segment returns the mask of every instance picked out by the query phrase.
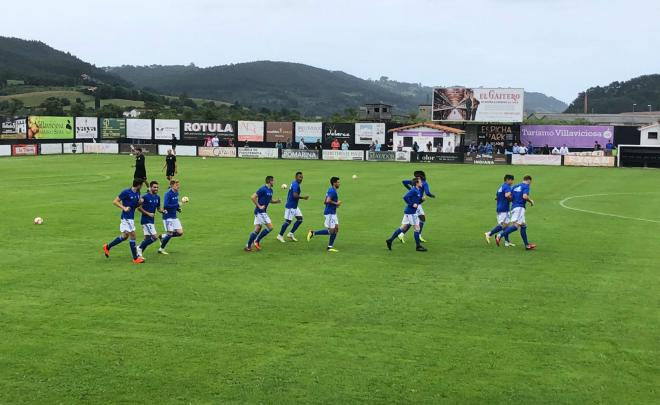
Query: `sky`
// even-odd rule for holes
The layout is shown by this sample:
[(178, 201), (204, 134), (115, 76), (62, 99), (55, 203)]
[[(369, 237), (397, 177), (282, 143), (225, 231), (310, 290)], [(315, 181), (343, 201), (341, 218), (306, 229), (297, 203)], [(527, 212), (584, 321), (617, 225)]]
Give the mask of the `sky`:
[[(386, 76), (393, 80), (444, 86), (522, 87), (529, 91), (539, 91), (568, 103), (588, 87), (629, 79), (644, 74), (660, 73), (660, 0), (324, 0), (216, 0), (115, 0), (111, 2), (31, 0), (27, 9), (18, 1), (12, 19), (5, 15), (0, 26), (1, 35), (42, 41), (57, 49), (69, 52), (97, 66), (169, 64), (194, 64), (201, 67), (262, 60), (299, 62), (331, 70), (340, 70), (359, 77), (375, 79)], [(25, 18), (13, 18), (23, 13)]]

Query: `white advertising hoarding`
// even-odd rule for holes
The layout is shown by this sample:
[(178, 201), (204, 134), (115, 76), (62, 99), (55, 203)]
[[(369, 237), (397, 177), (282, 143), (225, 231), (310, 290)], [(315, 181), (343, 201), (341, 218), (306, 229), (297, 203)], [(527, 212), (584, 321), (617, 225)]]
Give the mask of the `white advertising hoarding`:
[(512, 157), (512, 164), (517, 165), (540, 165), (561, 166), (561, 155), (527, 155), (513, 154)]
[(180, 121), (172, 119), (154, 119), (154, 131), (155, 139), (164, 140), (171, 140), (173, 134), (176, 139), (180, 139)]
[(119, 154), (119, 145), (115, 143), (84, 143), (83, 149), (84, 153), (112, 154)]
[(62, 154), (62, 144), (60, 143), (42, 143), (40, 146), (40, 154), (44, 155), (55, 154)]
[(234, 158), (237, 156), (236, 147), (198, 147), (198, 156), (203, 157), (223, 157)]
[(98, 117), (75, 117), (75, 139), (94, 139), (98, 138)]
[[(127, 134), (127, 138), (136, 139), (142, 139), (151, 140), (152, 136), (152, 121), (149, 119), (127, 119), (126, 126)], [(171, 140), (171, 134), (170, 137)]]
[[(181, 145), (177, 145), (175, 155), (178, 156), (197, 156), (197, 146)], [(158, 154), (163, 156), (167, 155), (168, 150), (171, 149), (171, 145), (158, 145)]]
[(303, 138), (305, 143), (314, 143), (321, 140), (323, 132), (323, 122), (295, 122), (295, 141), (298, 142)]
[(385, 123), (355, 123), (355, 144), (364, 144), (369, 145), (375, 142), (381, 145), (385, 143)]
[(364, 151), (352, 150), (323, 150), (323, 160), (340, 160), (344, 161), (351, 160), (364, 160)]
[(278, 149), (274, 148), (246, 148), (238, 148), (238, 157), (243, 158), (261, 158), (278, 159)]

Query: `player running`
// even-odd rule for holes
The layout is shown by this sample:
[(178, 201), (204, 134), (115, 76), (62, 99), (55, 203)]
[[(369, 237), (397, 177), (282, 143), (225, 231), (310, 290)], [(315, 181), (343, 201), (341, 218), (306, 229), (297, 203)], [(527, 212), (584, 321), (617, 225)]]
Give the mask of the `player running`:
[(526, 250), (532, 250), (536, 248), (536, 245), (528, 243), (527, 228), (525, 217), (526, 203), (528, 202), (534, 207), (534, 201), (529, 197), (530, 191), (530, 185), (532, 181), (532, 177), (527, 175), (523, 178), (523, 182), (513, 187), (512, 192), (512, 206), (510, 223), (514, 225), (509, 225), (505, 230), (500, 232), (496, 237), (496, 242), (499, 247), (501, 240), (519, 228)]
[[(497, 226), (490, 231), (485, 233), (485, 238), (487, 243), (490, 244), (492, 236), (507, 228), (509, 222), (510, 210), (510, 202), (512, 199), (512, 186), (514, 179), (513, 175), (508, 174), (504, 176), (504, 182), (498, 189), (496, 193), (496, 202)], [(505, 247), (515, 247), (515, 245), (509, 242), (508, 235), (505, 236)]]
[(421, 222), (417, 213), (420, 205), (425, 201), (426, 197), (424, 196), (423, 185), (421, 178), (417, 177), (409, 181), (412, 186), (404, 196), (403, 199), (407, 204), (404, 210), (404, 214), (401, 227), (397, 228), (392, 235), (386, 242), (388, 249), (392, 251), (392, 242), (401, 234), (407, 231), (412, 225), (414, 228), (414, 236), (416, 244), (416, 251), (423, 252), (428, 251), (425, 247), (421, 245), (421, 239), (420, 235), (421, 229)]
[[(423, 196), (427, 196), (431, 198), (436, 198), (436, 196), (431, 193), (427, 182), (426, 181), (426, 176), (424, 171), (414, 171), (414, 178), (420, 178), (422, 182), (422, 186)], [(425, 243), (427, 242), (421, 235), (426, 219), (424, 210), (421, 203), (418, 206), (416, 214), (418, 215), (420, 224), (419, 223), (420, 232), (420, 241)], [(413, 188), (413, 184), (412, 180), (403, 180), (402, 184), (409, 190)], [(398, 235), (398, 237), (401, 243), (405, 243), (405, 234), (409, 228), (406, 228), (406, 230)]]
[(336, 213), (337, 208), (342, 205), (342, 201), (339, 200), (337, 191), (340, 186), (340, 179), (337, 177), (333, 177), (329, 180), (331, 185), (328, 190), (324, 201), (325, 205), (324, 213), (325, 219), (324, 225), (326, 229), (315, 231), (309, 229), (307, 236), (308, 243), (314, 236), (325, 235), (329, 235), (329, 242), (326, 251), (334, 253), (339, 252), (334, 247), (335, 240), (339, 231), (339, 224), (338, 217)]
[(160, 239), (155, 226), (155, 216), (156, 212), (164, 213), (160, 206), (161, 202), (158, 194), (159, 186), (158, 181), (152, 181), (149, 185), (149, 191), (142, 196), (142, 203), (137, 209), (142, 213), (141, 222), (145, 238), (137, 248), (138, 257), (143, 257), (143, 251), (150, 245)]
[(143, 181), (139, 179), (133, 179), (132, 187), (124, 190), (113, 200), (113, 204), (121, 210), (121, 216), (120, 229), (121, 235), (109, 243), (103, 245), (103, 251), (106, 258), (109, 258), (111, 249), (115, 246), (121, 243), (127, 239), (129, 239), (130, 248), (134, 263), (139, 264), (143, 263), (144, 259), (138, 256), (136, 241), (134, 218), (135, 210), (140, 204), (140, 189)]
[(254, 214), (255, 217), (254, 222), (255, 229), (249, 236), (248, 242), (244, 249), (247, 252), (252, 251), (252, 246), (253, 244), (256, 250), (261, 250), (261, 240), (267, 236), (273, 229), (272, 222), (267, 213), (267, 208), (270, 203), (276, 204), (281, 203), (281, 199), (273, 199), (273, 190), (274, 176), (267, 176), (265, 179), (265, 185), (259, 188), (256, 192), (252, 194), (251, 199), (255, 205)]
[(310, 196), (301, 196), (301, 190), (300, 185), (303, 180), (303, 176), (302, 172), (296, 172), (294, 181), (291, 184), (288, 192), (286, 205), (285, 206), (284, 222), (276, 239), (285, 244), (284, 234), (291, 223), (294, 217), (297, 219), (287, 237), (287, 238), (294, 242), (298, 241), (294, 235), (296, 231), (303, 222), (303, 216), (301, 211), (298, 206), (299, 199), (308, 200)]
[(134, 179), (142, 180), (142, 182), (147, 186), (147, 177), (145, 163), (145, 157), (141, 148), (136, 148), (135, 150), (136, 154), (135, 159), (135, 166)]
[(172, 149), (168, 149), (167, 155), (165, 159), (165, 164), (162, 170), (166, 170), (166, 176), (168, 181), (171, 181), (178, 172), (178, 166), (176, 160), (176, 156), (174, 154)]
[(167, 233), (162, 235), (161, 240), (161, 244), (158, 250), (159, 254), (167, 255), (165, 248), (170, 240), (174, 238), (183, 236), (183, 231), (181, 223), (177, 216), (181, 211), (178, 199), (180, 183), (178, 180), (172, 179), (170, 182), (170, 189), (165, 194), (163, 200), (163, 208), (162, 210), (164, 227)]

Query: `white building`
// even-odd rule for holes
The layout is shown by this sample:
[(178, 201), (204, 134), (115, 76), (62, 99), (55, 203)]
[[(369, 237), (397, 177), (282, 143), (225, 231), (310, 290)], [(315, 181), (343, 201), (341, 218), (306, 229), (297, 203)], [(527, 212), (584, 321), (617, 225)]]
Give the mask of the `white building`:
[(461, 140), (465, 131), (431, 122), (425, 122), (392, 129), (387, 132), (393, 133), (393, 143), (395, 150), (400, 143), (404, 145), (404, 150), (408, 151), (412, 150), (412, 146), (416, 141), (419, 146), (421, 152), (426, 151), (426, 146), (430, 141), (432, 145), (431, 151), (436, 152), (440, 144), (442, 152), (451, 152), (460, 151)]
[(660, 141), (659, 137), (660, 129), (660, 122), (656, 122), (656, 123), (642, 127), (640, 129), (641, 136), (640, 137), (640, 144), (643, 145), (656, 146), (660, 146)]
[(141, 115), (141, 111), (140, 111), (136, 109), (132, 109), (132, 110), (124, 112), (123, 111), (123, 116), (127, 118), (137, 118)]

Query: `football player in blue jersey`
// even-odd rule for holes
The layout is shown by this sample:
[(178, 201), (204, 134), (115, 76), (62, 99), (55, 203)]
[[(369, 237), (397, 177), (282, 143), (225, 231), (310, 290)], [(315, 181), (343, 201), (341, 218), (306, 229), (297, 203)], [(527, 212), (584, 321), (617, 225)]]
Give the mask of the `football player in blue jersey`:
[(404, 214), (401, 227), (397, 228), (389, 239), (386, 240), (387, 249), (392, 250), (392, 242), (401, 234), (408, 230), (411, 226), (414, 227), (414, 234), (416, 245), (416, 250), (420, 252), (424, 252), (428, 250), (421, 244), (420, 230), (421, 231), (420, 221), (418, 213), (418, 209), (425, 199), (423, 188), (423, 181), (418, 177), (417, 177), (409, 181), (412, 186), (403, 198), (406, 204), (404, 210)]
[(273, 199), (273, 190), (274, 176), (267, 176), (265, 179), (265, 184), (252, 194), (251, 199), (255, 206), (254, 211), (254, 231), (250, 233), (248, 241), (244, 249), (247, 252), (251, 251), (253, 244), (256, 250), (261, 250), (261, 241), (273, 230), (272, 222), (267, 213), (268, 206), (272, 203), (274, 204), (281, 203), (281, 199)]
[(297, 219), (287, 236), (288, 239), (294, 242), (298, 241), (295, 237), (295, 233), (303, 221), (303, 215), (298, 205), (300, 200), (308, 200), (310, 196), (302, 196), (300, 184), (303, 182), (303, 172), (296, 172), (294, 181), (291, 184), (288, 192), (286, 206), (285, 204), (284, 222), (277, 237), (278, 241), (285, 243), (284, 235), (293, 218)]
[[(510, 203), (512, 199), (512, 186), (514, 179), (513, 175), (508, 174), (504, 176), (504, 182), (498, 189), (496, 193), (496, 207), (497, 225), (490, 231), (485, 233), (485, 238), (487, 243), (490, 244), (492, 236), (497, 234), (508, 226), (510, 214)], [(515, 245), (509, 242), (507, 234), (505, 241), (505, 247), (515, 247)]]
[[(426, 176), (424, 171), (418, 171), (420, 170), (414, 172), (414, 178), (420, 178), (422, 182), (422, 188), (423, 196), (427, 196), (431, 198), (436, 198), (436, 196), (430, 191), (429, 186), (426, 180)], [(419, 219), (419, 233), (420, 233), (419, 237), (421, 242), (426, 242), (422, 235), (422, 233), (426, 220), (425, 213), (421, 203), (418, 206), (416, 213)], [(402, 183), (408, 190), (414, 188), (412, 180), (403, 180)], [(405, 234), (409, 228), (406, 228), (406, 230), (398, 235), (400, 242), (405, 243)]]
[(120, 233), (122, 234), (102, 247), (106, 258), (110, 258), (110, 249), (128, 239), (134, 263), (139, 264), (143, 263), (144, 259), (138, 256), (136, 241), (134, 218), (136, 208), (140, 205), (141, 199), (140, 194), (140, 190), (143, 180), (141, 179), (133, 179), (132, 187), (122, 190), (118, 196), (113, 200), (113, 204), (121, 210)]
[(138, 256), (143, 257), (143, 251), (150, 245), (158, 240), (159, 236), (155, 226), (155, 218), (156, 212), (164, 213), (161, 207), (160, 195), (158, 195), (159, 185), (157, 181), (152, 181), (149, 185), (149, 191), (142, 196), (142, 204), (137, 208), (141, 213), (141, 223), (144, 235), (145, 238), (137, 248)]
[(342, 205), (342, 201), (339, 199), (337, 190), (340, 186), (340, 181), (339, 177), (332, 177), (330, 180), (330, 186), (326, 194), (324, 202), (325, 206), (324, 212), (325, 220), (324, 225), (326, 229), (315, 231), (309, 229), (307, 236), (308, 243), (314, 236), (329, 235), (329, 240), (327, 248), (327, 252), (335, 253), (339, 251), (333, 247), (339, 230), (339, 220), (336, 212), (338, 207)]
[(519, 229), (526, 250), (532, 250), (536, 248), (536, 245), (529, 243), (527, 235), (527, 227), (525, 215), (526, 207), (526, 203), (530, 203), (531, 206), (534, 206), (534, 202), (530, 197), (532, 177), (527, 175), (523, 178), (523, 182), (517, 185), (512, 188), (512, 205), (510, 221), (510, 225), (496, 236), (496, 242), (499, 247), (502, 239)]
[(165, 248), (171, 239), (183, 236), (183, 230), (182, 225), (177, 215), (181, 210), (178, 198), (179, 198), (179, 194), (180, 182), (173, 178), (170, 182), (170, 189), (165, 194), (163, 200), (163, 207), (162, 211), (163, 217), (163, 221), (166, 233), (161, 236), (161, 244), (158, 250), (159, 254), (167, 255)]

